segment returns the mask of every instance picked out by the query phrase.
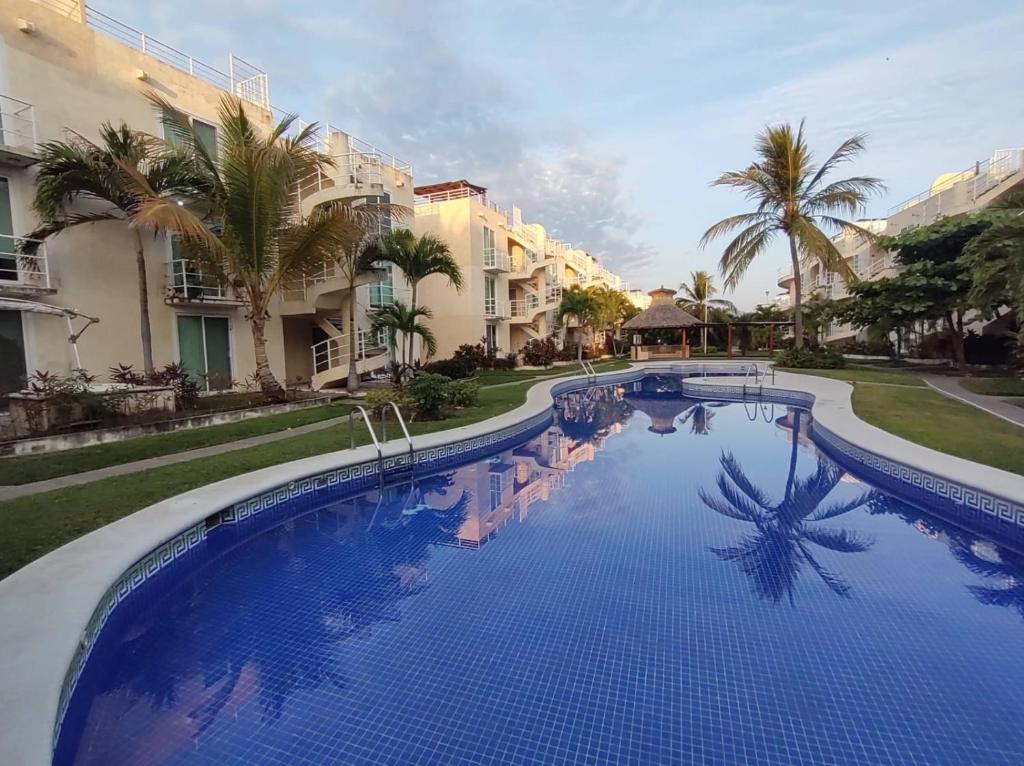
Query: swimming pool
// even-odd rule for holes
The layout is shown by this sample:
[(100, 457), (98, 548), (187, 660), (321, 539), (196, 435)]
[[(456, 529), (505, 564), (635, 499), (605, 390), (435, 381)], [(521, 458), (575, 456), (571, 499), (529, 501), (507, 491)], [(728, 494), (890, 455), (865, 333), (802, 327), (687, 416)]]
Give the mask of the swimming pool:
[(780, 404), (684, 398), (671, 378), (653, 378), (560, 396), (552, 424), (484, 459), (360, 494), (299, 498), (261, 529), (224, 526), (210, 530), (202, 546), (120, 604), (105, 625), (75, 688), (58, 743), (56, 763), (208, 764), (387, 763), (1021, 763), (1024, 739), (1017, 723), (1024, 698), (1024, 569), (1009, 540), (987, 539), (872, 488), (815, 448), (808, 411)]

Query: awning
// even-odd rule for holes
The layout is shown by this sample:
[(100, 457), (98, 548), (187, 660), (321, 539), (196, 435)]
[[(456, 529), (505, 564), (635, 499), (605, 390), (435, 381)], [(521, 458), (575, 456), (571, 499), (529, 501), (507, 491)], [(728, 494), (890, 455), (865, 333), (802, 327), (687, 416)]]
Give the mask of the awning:
[[(82, 365), (77, 346), (77, 340), (91, 324), (100, 322), (98, 318), (87, 315), (74, 309), (46, 304), (24, 299), (0, 297), (0, 310), (9, 310), (57, 316), (66, 319), (69, 333), (68, 341), (73, 353), (76, 368), (81, 369)], [(76, 333), (71, 321), (77, 317), (87, 321)]]

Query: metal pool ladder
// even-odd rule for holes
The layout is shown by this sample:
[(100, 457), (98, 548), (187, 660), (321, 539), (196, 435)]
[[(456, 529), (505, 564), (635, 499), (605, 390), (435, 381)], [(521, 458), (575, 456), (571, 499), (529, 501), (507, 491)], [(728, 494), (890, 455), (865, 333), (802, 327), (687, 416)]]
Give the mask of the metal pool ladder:
[(581, 360), (580, 363), (588, 381), (592, 380), (596, 380), (597, 376), (596, 370), (591, 362), (587, 360)]
[[(354, 418), (357, 414), (361, 417), (367, 428), (377, 453), (379, 482), (383, 487), (384, 477), (384, 463), (381, 442), (378, 438), (370, 417), (365, 408), (355, 404), (348, 417), (350, 440), (350, 447), (355, 449)], [(414, 463), (414, 453), (412, 440), (405, 423), (397, 406), (393, 401), (388, 401), (382, 413), (381, 421), (382, 435), (386, 442), (386, 415), (388, 406), (394, 410), (398, 422), (409, 447), (408, 468), (412, 470)]]

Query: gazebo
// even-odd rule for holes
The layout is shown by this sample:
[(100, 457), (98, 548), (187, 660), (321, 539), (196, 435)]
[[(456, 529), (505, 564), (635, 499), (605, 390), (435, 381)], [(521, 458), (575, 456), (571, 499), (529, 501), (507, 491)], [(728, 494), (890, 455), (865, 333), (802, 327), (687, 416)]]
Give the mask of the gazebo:
[(675, 291), (662, 287), (648, 292), (652, 299), (651, 306), (623, 324), (622, 329), (633, 333), (632, 359), (638, 361), (648, 360), (685, 359), (689, 358), (689, 347), (687, 337), (687, 328), (703, 324), (698, 319), (676, 305), (674, 301)]

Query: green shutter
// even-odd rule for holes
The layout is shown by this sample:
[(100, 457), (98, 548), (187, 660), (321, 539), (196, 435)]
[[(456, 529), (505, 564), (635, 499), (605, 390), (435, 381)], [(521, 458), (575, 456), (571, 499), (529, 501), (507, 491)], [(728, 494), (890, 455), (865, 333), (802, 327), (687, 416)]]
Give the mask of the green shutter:
[(225, 389), (231, 387), (231, 370), (229, 328), (229, 319), (220, 317), (203, 317), (204, 322), (207, 370), (210, 389)]
[(177, 316), (179, 359), (188, 374), (197, 380), (202, 382), (202, 377), (206, 372), (206, 366), (203, 333), (203, 322), (201, 316), (187, 316)]

